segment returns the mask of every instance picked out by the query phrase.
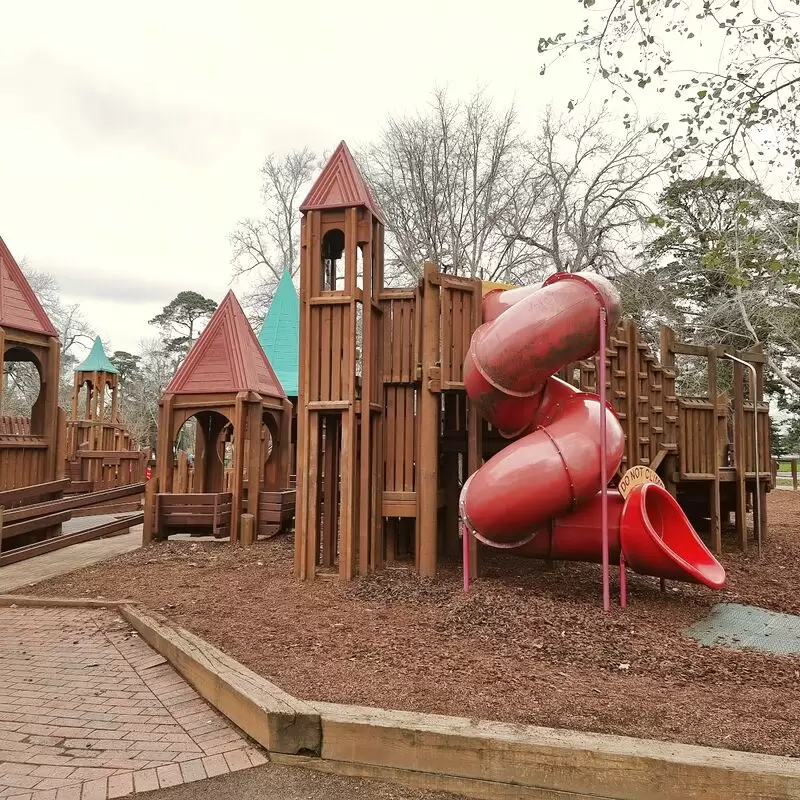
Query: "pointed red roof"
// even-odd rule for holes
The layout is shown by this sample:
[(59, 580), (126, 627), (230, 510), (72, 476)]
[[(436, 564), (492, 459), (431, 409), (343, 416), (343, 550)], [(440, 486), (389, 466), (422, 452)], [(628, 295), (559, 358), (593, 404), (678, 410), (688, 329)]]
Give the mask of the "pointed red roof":
[(0, 237), (0, 326), (56, 337), (58, 334), (17, 263)]
[(170, 382), (165, 391), (174, 394), (196, 394), (253, 391), (269, 397), (286, 398), (285, 393), (260, 345), (233, 292), (229, 291)]
[(378, 219), (383, 222), (383, 218), (364, 180), (346, 143), (342, 141), (331, 156), (300, 207), (301, 212), (334, 208), (365, 207)]

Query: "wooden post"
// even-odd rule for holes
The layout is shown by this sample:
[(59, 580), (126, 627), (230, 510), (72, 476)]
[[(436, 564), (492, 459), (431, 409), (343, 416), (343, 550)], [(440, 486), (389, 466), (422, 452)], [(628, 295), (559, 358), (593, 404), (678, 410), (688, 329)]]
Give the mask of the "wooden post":
[(144, 514), (142, 546), (146, 546), (153, 541), (156, 526), (155, 513), (156, 499), (159, 481), (158, 476), (154, 475), (146, 484), (145, 489)]
[(248, 394), (247, 392), (238, 392), (236, 401), (233, 425), (234, 433), (233, 468), (231, 491), (232, 495), (232, 511), (230, 540), (233, 544), (239, 540), (239, 528), (243, 506), (243, 476), (245, 459), (246, 419), (245, 405)]
[(293, 407), (289, 400), (283, 401), (283, 409), (280, 420), (280, 449), (278, 455), (279, 463), (278, 461), (277, 476), (279, 485), (278, 488), (283, 489), (290, 488), (290, 478), (292, 471), (293, 452), (292, 435)]
[[(372, 446), (373, 452), (372, 469), (371, 516), (373, 521), (372, 556), (372, 568), (377, 571), (383, 569), (385, 548), (384, 535), (383, 500), (384, 466), (383, 456), (384, 446), (384, 436), (383, 413), (372, 415)], [(380, 403), (383, 407), (383, 400), (381, 396)]]
[(161, 490), (166, 493), (171, 493), (173, 484), (173, 438), (176, 432), (172, 430), (173, 426), (173, 413), (174, 395), (168, 394), (162, 398), (159, 416), (159, 424), (157, 434), (157, 473)]
[[(767, 481), (770, 457), (769, 409), (767, 405), (766, 415), (760, 415), (759, 406), (763, 403), (764, 393), (764, 361), (754, 359), (755, 376), (750, 377), (754, 379), (753, 394), (754, 416), (755, 424), (758, 428), (758, 441), (759, 447), (756, 455), (759, 477), (755, 490), (758, 494), (759, 503), (754, 502), (754, 516), (760, 507), (760, 517), (754, 527), (754, 534), (761, 530), (762, 543), (766, 541), (768, 534)], [(761, 416), (765, 417), (766, 425), (761, 425)], [(759, 354), (763, 353), (763, 349), (759, 346), (756, 351)]]
[[(361, 317), (361, 352), (360, 433), (358, 511), (357, 521), (359, 532), (358, 573), (365, 576), (374, 566), (374, 556), (371, 542), (378, 534), (374, 512), (373, 494), (379, 490), (373, 480), (372, 460), (373, 456), (372, 433), (374, 374), (378, 366), (376, 357), (381, 350), (373, 351), (373, 315), (371, 253), (368, 242), (367, 252), (361, 251), (362, 258)], [(357, 288), (357, 258), (359, 249), (356, 223), (359, 210), (353, 210), (353, 233), (356, 243), (355, 260), (353, 264), (353, 277), (354, 295)], [(357, 300), (353, 308), (355, 312), (359, 305)], [(354, 312), (354, 326), (357, 317)]]
[[(4, 370), (5, 338), (4, 330), (0, 326), (0, 409), (3, 405), (4, 379), (3, 380)], [(2, 268), (2, 264), (0, 264), (0, 269)]]
[(736, 533), (743, 551), (746, 552), (748, 546), (746, 509), (747, 503), (746, 474), (747, 455), (745, 451), (745, 428), (743, 368), (739, 362), (733, 362), (734, 447), (735, 489), (736, 494), (735, 517)]
[(325, 567), (331, 567), (335, 563), (338, 528), (339, 482), (340, 469), (339, 465), (340, 435), (339, 415), (328, 415), (325, 419), (325, 430), (323, 459), (324, 463), (322, 478), (323, 482), (322, 501), (323, 506), (322, 519), (322, 547), (321, 564)]
[[(467, 433), (467, 474), (471, 475), (479, 469), (483, 462), (483, 422), (476, 405), (468, 400)], [(478, 541), (473, 534), (469, 533), (470, 538), (469, 549), (470, 580), (476, 579), (480, 573)], [(483, 319), (481, 286), (477, 285), (473, 301), (473, 332), (481, 325)]]
[(208, 466), (207, 459), (213, 455), (213, 450), (210, 443), (206, 442), (207, 431), (209, 424), (209, 414), (196, 414), (194, 469), (194, 474), (192, 490), (196, 493), (206, 493)]
[(249, 407), (247, 414), (248, 461), (247, 465), (248, 483), (248, 497), (247, 508), (248, 514), (253, 520), (254, 530), (258, 531), (260, 497), (262, 474), (262, 461), (261, 440), (262, 418), (263, 413), (261, 397), (257, 395), (252, 395), (248, 403)]
[(422, 301), (422, 383), (418, 411), (418, 428), (419, 436), (417, 494), (418, 507), (417, 522), (417, 570), (422, 577), (435, 577), (437, 566), (437, 517), (440, 384), (435, 365), (439, 359), (439, 291), (437, 270), (434, 264), (427, 262), (424, 266), (424, 277)]
[(255, 541), (256, 520), (251, 513), (244, 513), (241, 515), (240, 530), (240, 542), (242, 546), (249, 547), (253, 545)]
[[(308, 430), (306, 435), (308, 439), (307, 465), (304, 477), (306, 489), (306, 505), (304, 510), (307, 514), (307, 520), (315, 524), (307, 525), (304, 532), (305, 554), (304, 577), (312, 580), (316, 575), (319, 546), (319, 530), (317, 524), (319, 517), (319, 490), (320, 476), (319, 472), (320, 456), (320, 413), (312, 412), (308, 419)], [(298, 478), (300, 471), (298, 467)]]
[(181, 450), (178, 454), (177, 461), (177, 487), (175, 487), (176, 493), (181, 494), (188, 493), (189, 489), (189, 468), (188, 457), (185, 451)]
[(56, 453), (55, 457), (56, 463), (56, 469), (55, 480), (61, 479), (67, 476), (66, 451), (66, 428), (67, 424), (66, 413), (64, 409), (59, 407), (58, 412), (56, 443)]
[[(625, 369), (626, 373), (625, 380), (626, 404), (625, 411), (626, 417), (627, 439), (626, 443), (627, 461), (626, 468), (630, 469), (640, 463), (639, 454), (639, 367), (638, 332), (634, 323), (627, 319), (624, 326), (625, 338), (627, 348)], [(613, 401), (613, 383), (614, 379), (613, 370), (608, 370), (612, 383), (612, 403)]]
[(110, 380), (111, 394), (111, 402), (110, 421), (113, 423), (117, 422), (118, 418), (118, 395), (119, 381), (118, 376), (112, 375)]
[(357, 428), (359, 421), (355, 411), (356, 395), (357, 332), (356, 328), (357, 316), (356, 308), (357, 220), (358, 208), (347, 208), (345, 212), (344, 235), (345, 279), (345, 290), (350, 299), (345, 316), (349, 323), (349, 329), (342, 332), (344, 358), (343, 369), (343, 399), (349, 403), (342, 415), (340, 468), (341, 466), (341, 498), (339, 528), (339, 572), (342, 579), (349, 581), (357, 574), (358, 563), (357, 556), (360, 540), (359, 530), (360, 516), (357, 505), (359, 473), (359, 455), (357, 451)]
[(312, 344), (310, 319), (311, 309), (309, 304), (313, 266), (308, 263), (319, 246), (319, 229), (313, 220), (319, 216), (313, 212), (308, 220), (301, 223), (301, 260), (299, 301), (300, 305), (299, 356), (297, 420), (296, 477), (295, 540), (295, 576), (302, 580), (312, 579), (315, 574), (314, 560), (311, 560), (311, 571), (308, 570), (309, 560), (308, 536), (316, 521), (310, 516), (309, 497), (313, 485), (309, 482), (310, 458), (310, 412), (308, 408), (310, 393), (310, 356)]
[(60, 364), (60, 346), (57, 338), (50, 338), (49, 345), (47, 371), (43, 379), (43, 389), (46, 393), (44, 416), (44, 429), (43, 433), (48, 442), (48, 455), (47, 474), (43, 477), (44, 481), (55, 480), (58, 470), (57, 456), (59, 432), (59, 406)]
[(660, 357), (662, 368), (662, 383), (664, 387), (662, 399), (664, 410), (664, 437), (663, 444), (672, 450), (671, 455), (665, 457), (663, 475), (665, 487), (673, 497), (677, 497), (677, 487), (674, 476), (678, 468), (679, 461), (680, 423), (675, 390), (675, 376), (676, 370), (674, 353), (672, 349), (675, 339), (674, 331), (669, 326), (662, 326), (660, 330)]
[(79, 373), (75, 373), (74, 375), (72, 397), (72, 420), (78, 420), (78, 409), (79, 395), (81, 387), (81, 383)]
[(709, 489), (709, 500), (711, 537), (712, 549), (717, 554), (722, 554), (721, 521), (720, 477), (721, 467), (719, 449), (717, 445), (717, 426), (719, 410), (717, 356), (715, 347), (708, 347), (708, 390), (709, 400), (713, 407), (713, 422), (706, 434), (706, 443), (713, 468), (714, 478), (711, 482)]

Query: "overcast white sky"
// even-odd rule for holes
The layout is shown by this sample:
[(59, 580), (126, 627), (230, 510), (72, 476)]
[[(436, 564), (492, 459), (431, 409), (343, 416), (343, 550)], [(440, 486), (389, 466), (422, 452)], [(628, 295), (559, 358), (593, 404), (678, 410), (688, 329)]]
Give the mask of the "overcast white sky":
[(531, 124), (549, 102), (565, 104), (569, 94), (579, 94), (586, 75), (579, 61), (541, 80), (536, 46), (539, 36), (572, 29), (585, 15), (576, 0), (497, 0), (490, 4), (468, 0), (432, 0), (277, 3), (236, 0), (211, 5), (177, 0), (123, 4), (87, 0), (40, 2), (5, 4), (0, 16), (3, 44), (0, 53), (0, 233), (16, 257), (57, 277), (66, 300), (79, 302), (98, 333), (116, 349), (134, 350), (140, 337), (154, 333), (146, 322), (181, 289), (194, 289), (219, 300), (228, 288), (231, 269), (228, 236), (239, 218), (259, 213), (260, 166), (267, 153), (307, 145), (318, 150), (333, 148), (344, 137), (353, 147), (374, 135), (389, 112), (410, 111), (426, 102), (436, 84), (462, 94), (482, 84), (502, 103), (516, 98), (524, 122)]

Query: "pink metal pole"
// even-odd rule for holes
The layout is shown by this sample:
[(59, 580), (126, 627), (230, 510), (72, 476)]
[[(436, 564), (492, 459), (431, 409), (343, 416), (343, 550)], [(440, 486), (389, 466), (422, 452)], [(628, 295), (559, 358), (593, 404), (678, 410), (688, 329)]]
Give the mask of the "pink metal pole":
[(601, 444), (600, 448), (601, 510), (602, 560), (602, 581), (603, 605), (605, 612), (610, 610), (609, 548), (608, 535), (608, 497), (607, 493), (608, 475), (607, 454), (606, 450), (607, 444), (606, 371), (606, 360), (607, 314), (606, 309), (602, 308), (600, 313), (599, 326), (599, 348), (597, 377), (601, 409), (600, 424), (600, 434)]
[(465, 593), (469, 593), (470, 583), (470, 555), (469, 551), (470, 547), (468, 526), (464, 523), (462, 523), (462, 554), (463, 576), (463, 589)]
[(620, 552), (620, 604), (622, 608), (627, 608), (627, 583), (626, 564), (624, 555)]

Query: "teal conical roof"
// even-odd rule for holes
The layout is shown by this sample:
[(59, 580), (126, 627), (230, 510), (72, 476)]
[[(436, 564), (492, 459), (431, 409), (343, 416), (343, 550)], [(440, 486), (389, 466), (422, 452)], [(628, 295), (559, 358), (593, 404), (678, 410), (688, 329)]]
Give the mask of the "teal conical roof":
[(106, 354), (100, 336), (96, 337), (90, 352), (84, 361), (75, 368), (75, 372), (104, 372), (114, 374), (118, 374), (118, 369), (111, 363)]
[(299, 354), (299, 300), (289, 271), (285, 270), (282, 276), (258, 336), (259, 342), (283, 388), (286, 396), (298, 396)]

